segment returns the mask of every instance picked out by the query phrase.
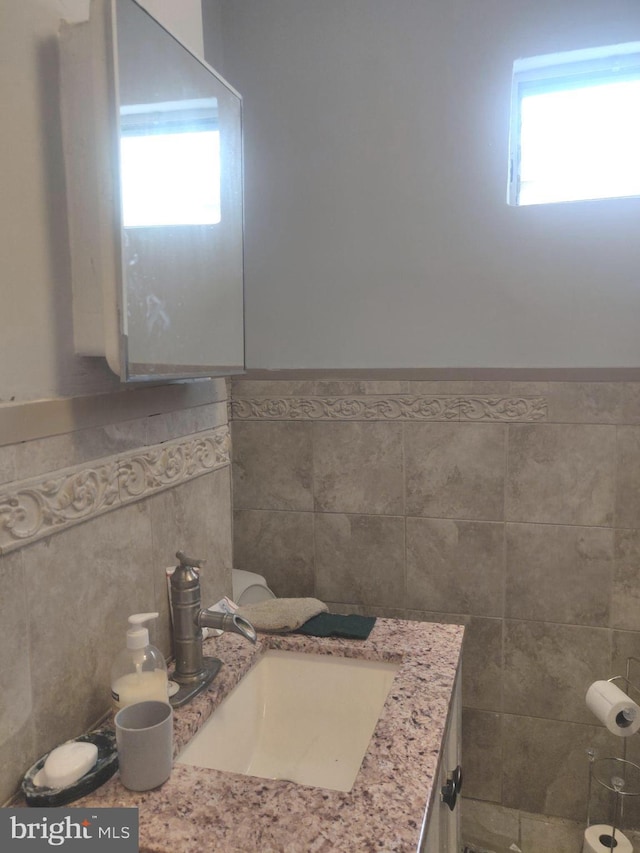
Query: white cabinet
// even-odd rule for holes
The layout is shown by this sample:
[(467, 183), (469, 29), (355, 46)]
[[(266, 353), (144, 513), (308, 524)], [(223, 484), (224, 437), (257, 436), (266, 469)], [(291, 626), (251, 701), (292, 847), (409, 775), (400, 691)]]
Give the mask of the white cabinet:
[(244, 372), (242, 97), (207, 64), (189, 51), (134, 0), (92, 0), (89, 21), (61, 26), (61, 96), (72, 275), (74, 342), (77, 354), (103, 357), (124, 383), (219, 376)]
[(460, 807), (461, 799), (460, 790), (462, 783), (461, 754), (461, 672), (458, 666), (451, 702), (446, 732), (440, 758), (439, 771), (435, 784), (434, 795), (425, 833), (420, 846), (420, 853), (457, 853), (460, 849)]

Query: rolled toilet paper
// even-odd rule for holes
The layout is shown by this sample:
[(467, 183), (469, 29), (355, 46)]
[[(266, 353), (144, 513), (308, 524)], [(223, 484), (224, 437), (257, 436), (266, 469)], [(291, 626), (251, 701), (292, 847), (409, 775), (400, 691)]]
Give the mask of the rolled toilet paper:
[(624, 737), (632, 736), (640, 729), (640, 707), (626, 694), (612, 682), (606, 681), (595, 681), (589, 688), (586, 695), (586, 705), (611, 733)]
[[(585, 830), (583, 848), (582, 853), (611, 853), (612, 849), (610, 840), (612, 833), (612, 827), (608, 825), (603, 825), (592, 825)], [(633, 847), (630, 841), (620, 830), (616, 829), (615, 838), (617, 844), (615, 848), (615, 853), (633, 853)], [(609, 844), (605, 843), (609, 838)], [(601, 839), (604, 839), (605, 844)]]

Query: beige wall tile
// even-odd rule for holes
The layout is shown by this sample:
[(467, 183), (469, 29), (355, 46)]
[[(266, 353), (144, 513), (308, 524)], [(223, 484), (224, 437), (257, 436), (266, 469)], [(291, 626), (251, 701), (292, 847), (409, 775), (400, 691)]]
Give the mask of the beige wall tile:
[(411, 621), (419, 621), (432, 622), (446, 624), (462, 625), (467, 626), (473, 618), (467, 615), (452, 613), (412, 610), (414, 609), (407, 609), (406, 614), (406, 618)]
[(508, 394), (510, 389), (510, 382), (502, 380), (412, 380), (409, 384), (409, 392), (416, 394), (451, 395), (486, 394), (497, 395)]
[(398, 380), (343, 380), (319, 380), (315, 382), (314, 393), (318, 395), (337, 396), (364, 395), (370, 394), (375, 395), (393, 395), (406, 393), (410, 382)]
[(609, 605), (611, 593), (613, 568), (614, 535), (612, 529), (532, 524), (506, 524), (507, 555), (505, 615), (514, 618), (539, 620), (564, 623), (607, 626), (609, 622)]
[[(24, 714), (20, 728), (16, 730), (12, 737), (0, 744), (0, 760), (2, 768), (2, 773), (0, 779), (0, 807), (10, 804), (19, 788), (25, 773), (40, 756), (36, 744), (36, 734), (37, 722), (33, 715), (28, 713), (29, 706), (19, 706)], [(16, 696), (16, 703), (20, 702), (20, 697)]]
[(0, 484), (8, 483), (16, 479), (15, 456), (15, 446), (0, 446)]
[(615, 480), (615, 427), (603, 425), (513, 424), (508, 426), (508, 473), (506, 489), (506, 520), (516, 521), (605, 526), (613, 524)]
[(550, 719), (592, 723), (593, 716), (585, 703), (586, 692), (591, 682), (608, 677), (611, 657), (611, 637), (608, 629), (547, 623), (506, 620), (504, 628), (504, 709), (506, 713), (528, 715)]
[[(640, 436), (638, 424), (640, 383), (494, 382), (409, 380), (407, 393), (438, 396), (516, 396), (549, 398), (548, 421), (525, 424), (405, 421), (402, 427), (406, 476), (406, 561), (381, 559), (369, 541), (364, 549), (354, 542), (373, 537), (351, 533), (345, 508), (355, 512), (365, 491), (363, 466), (376, 470), (377, 460), (368, 453), (335, 453), (334, 437), (354, 423), (314, 422), (315, 434), (323, 436), (313, 445), (316, 541), (316, 590), (334, 608), (466, 624), (467, 631), (463, 656), (463, 696), (465, 707), (465, 742), (477, 769), (473, 796), (527, 802), (529, 775), (546, 772), (522, 761), (502, 791), (501, 745), (490, 737), (501, 729), (501, 710), (526, 720), (530, 714), (560, 718), (560, 726), (578, 720), (576, 731), (607, 733), (594, 722), (583, 700), (589, 682), (611, 673), (611, 626), (633, 630), (616, 632), (619, 659), (625, 649), (636, 648), (636, 590), (637, 586), (635, 529), (640, 529)], [(385, 384), (316, 380), (315, 393), (390, 394)], [(394, 436), (398, 422), (361, 422), (369, 435)], [(562, 795), (556, 802), (557, 814), (570, 819), (578, 801)], [(503, 520), (508, 531), (508, 570), (503, 568)], [(403, 570), (406, 574), (407, 599), (399, 597)], [(395, 566), (389, 575), (377, 571), (384, 561)], [(269, 454), (268, 440), (263, 440), (260, 452)], [(613, 532), (613, 522), (630, 530)], [(374, 503), (373, 513), (389, 511)], [(538, 789), (532, 799), (545, 803)], [(379, 499), (374, 486), (370, 501)]]
[[(575, 821), (507, 808), (495, 804), (464, 798), (462, 809), (462, 832), (463, 844), (470, 846), (470, 851), (491, 851), (491, 853), (512, 853), (516, 850), (520, 850), (524, 853), (582, 853), (585, 827), (585, 821)], [(626, 828), (625, 833), (634, 846), (638, 844), (639, 835)]]
[(525, 381), (513, 380), (509, 382), (509, 395), (518, 396), (547, 396), (549, 392), (551, 383), (547, 380), (533, 381)]
[(610, 623), (612, 627), (629, 630), (640, 630), (640, 529), (623, 529), (615, 531), (615, 556), (611, 604), (611, 612)]
[(627, 382), (621, 383), (623, 387), (623, 397), (624, 403), (622, 417), (623, 422), (629, 424), (636, 424), (640, 423), (640, 382)]
[(181, 550), (189, 556), (205, 560), (200, 577), (203, 608), (212, 605), (225, 595), (231, 595), (232, 541), (230, 472), (227, 466), (152, 497), (148, 503), (153, 538), (152, 567), (156, 608), (164, 617), (161, 622), (161, 648), (166, 655), (171, 652), (169, 628), (169, 609), (165, 573), (166, 566), (177, 565), (176, 551)]
[(615, 523), (617, 527), (636, 528), (640, 527), (640, 427), (629, 426), (617, 427), (616, 491), (615, 502)]
[(504, 579), (504, 526), (499, 523), (459, 521), (444, 519), (406, 518), (407, 549), (407, 606), (414, 609), (454, 612), (486, 616), (501, 616)]
[(312, 424), (291, 422), (242, 422), (234, 421), (232, 429), (233, 484), (233, 497), (235, 509), (248, 509), (313, 510), (312, 480)]
[(28, 608), (26, 582), (21, 551), (0, 559), (0, 583), (2, 590), (0, 597), (0, 624), (2, 628), (2, 653), (0, 657), (0, 681), (3, 686), (4, 699), (0, 704), (0, 760), (2, 768), (0, 775), (0, 806), (14, 793), (18, 782), (35, 759), (35, 734), (36, 720), (33, 710)]
[(29, 618), (29, 637), (33, 690), (33, 713), (37, 722), (35, 759), (42, 753), (92, 726), (110, 706), (110, 671), (115, 655), (124, 646), (128, 615), (152, 610), (155, 600), (151, 554), (151, 531), (147, 506), (141, 502), (104, 515), (23, 549), (24, 566)]
[(17, 733), (31, 713), (31, 667), (29, 653), (29, 624), (26, 579), (23, 567), (22, 552), (16, 552), (5, 557), (0, 564), (0, 583), (2, 591), (0, 598), (0, 622), (3, 627), (2, 655), (0, 655), (0, 680), (10, 691), (12, 696), (17, 700), (15, 704), (4, 701), (0, 705), (0, 744), (3, 744)]
[(231, 380), (232, 399), (273, 398), (308, 396), (315, 392), (315, 381), (310, 379), (292, 380), (265, 380), (247, 379), (236, 377)]
[(502, 802), (502, 715), (474, 709), (463, 709), (462, 720), (462, 757), (464, 772), (463, 788), (465, 797), (477, 798), (485, 801)]
[(162, 412), (148, 417), (125, 421), (32, 440), (0, 449), (0, 476), (2, 472), (2, 451), (11, 451), (15, 460), (13, 475), (15, 479), (23, 479), (108, 456), (192, 434), (227, 423), (227, 406), (223, 396), (220, 402), (166, 413)]
[(325, 601), (331, 613), (346, 615), (353, 614), (367, 616), (373, 616), (392, 619), (404, 619), (408, 618), (406, 612), (402, 609), (384, 606), (364, 605), (350, 603)]
[[(210, 560), (203, 576), (204, 603), (212, 603), (231, 589), (231, 506), (230, 469), (226, 466), (145, 501), (139, 501), (71, 527), (0, 558), (0, 572), (9, 575), (2, 603), (11, 604), (11, 619), (29, 619), (23, 631), (2, 617), (3, 629), (12, 629), (2, 642), (11, 654), (3, 662), (18, 665), (24, 681), (7, 672), (13, 684), (12, 699), (1, 718), (7, 727), (16, 713), (20, 724), (4, 744), (0, 738), (0, 754), (5, 770), (0, 797), (5, 800), (17, 787), (26, 768), (46, 750), (93, 727), (110, 707), (110, 669), (116, 654), (124, 647), (127, 618), (131, 613), (158, 610), (162, 616), (151, 628), (152, 641), (167, 655), (171, 650), (165, 566), (175, 564), (175, 551), (187, 542), (195, 545), (197, 555)], [(26, 662), (6, 646), (8, 636), (17, 638), (27, 657)], [(21, 596), (28, 596), (22, 614), (18, 605)], [(15, 570), (16, 563), (25, 567), (18, 575)]]
[(632, 383), (596, 382), (556, 382), (549, 385), (548, 400), (548, 414), (550, 422), (604, 424), (624, 423), (630, 412), (630, 407), (633, 403)]
[[(608, 677), (621, 676), (626, 677), (627, 669), (627, 659), (634, 658), (629, 663), (629, 679), (633, 686), (629, 689), (623, 681), (616, 681), (617, 686), (629, 694), (636, 703), (640, 704), (640, 631), (631, 631), (613, 630), (612, 635), (612, 659)], [(640, 750), (640, 738), (632, 738), (638, 741), (638, 746)]]
[(404, 556), (404, 519), (394, 517), (334, 514), (315, 514), (315, 532), (316, 594), (320, 599), (347, 603), (393, 607), (404, 607), (405, 601)]
[(269, 586), (278, 597), (313, 597), (315, 593), (314, 550), (314, 519), (312, 513), (272, 511), (239, 510), (234, 513), (234, 568), (257, 573), (265, 577)]
[[(8, 798), (16, 789), (27, 767), (46, 750), (93, 727), (110, 708), (110, 672), (113, 660), (124, 645), (127, 618), (131, 613), (158, 610), (162, 616), (151, 628), (151, 639), (167, 655), (171, 650), (165, 566), (175, 564), (175, 551), (193, 544), (196, 555), (209, 559), (203, 575), (203, 602), (211, 603), (231, 590), (231, 476), (229, 466), (186, 482), (181, 486), (58, 531), (40, 541), (0, 557), (0, 572), (5, 592), (0, 599), (0, 608), (9, 607), (9, 612), (0, 613), (3, 630), (3, 680), (12, 683), (11, 698), (0, 710), (0, 761), (4, 769), (0, 786), (0, 802)], [(16, 478), (44, 475), (64, 467), (147, 446), (149, 437), (162, 441), (227, 421), (223, 393), (219, 402), (124, 422), (121, 407), (114, 415), (114, 423), (0, 448), (0, 473), (9, 483)], [(20, 645), (12, 651), (12, 638)]]
[(471, 617), (466, 627), (463, 646), (462, 665), (462, 698), (464, 707), (498, 712), (502, 710), (503, 696), (503, 655), (502, 620), (477, 617)]
[(486, 520), (502, 520), (504, 516), (505, 426), (499, 424), (435, 423), (405, 423), (406, 509), (408, 515)]
[(503, 716), (503, 805), (532, 812), (585, 822), (587, 807), (588, 769), (587, 748), (593, 747), (600, 756), (614, 753), (619, 749), (618, 738), (600, 727), (521, 716), (507, 715)]
[(521, 830), (521, 849), (527, 853), (581, 853), (583, 846), (585, 828), (581, 822), (556, 819), (544, 819), (539, 816), (522, 814), (520, 818)]
[(228, 420), (227, 415), (227, 402), (223, 398), (220, 402), (212, 403), (207, 405), (149, 417), (147, 425), (148, 434), (147, 439), (148, 444), (156, 444), (226, 424)]
[(345, 423), (314, 423), (312, 427), (313, 453), (314, 498), (316, 511), (370, 514), (400, 515), (404, 513), (404, 486), (401, 424), (349, 422)]
[(490, 803), (463, 797), (461, 808), (461, 831), (463, 844), (468, 846), (473, 850), (489, 850), (493, 853), (512, 853), (519, 845), (520, 819), (517, 810), (506, 809), (494, 803)]
[(93, 428), (34, 440), (15, 445), (16, 471), (16, 479), (24, 479), (134, 449), (145, 445), (147, 432), (146, 423), (140, 420)]

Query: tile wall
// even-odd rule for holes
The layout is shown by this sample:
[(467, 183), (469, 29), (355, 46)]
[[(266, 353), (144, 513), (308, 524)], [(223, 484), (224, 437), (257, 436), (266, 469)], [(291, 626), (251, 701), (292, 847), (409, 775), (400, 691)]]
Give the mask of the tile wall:
[(151, 627), (151, 639), (168, 657), (171, 644), (165, 567), (174, 565), (178, 548), (207, 560), (203, 575), (203, 598), (208, 604), (231, 592), (232, 543), (230, 454), (225, 381), (220, 381), (218, 402), (132, 420), (122, 417), (112, 424), (0, 447), (0, 682), (4, 687), (0, 708), (0, 804), (12, 796), (29, 766), (50, 748), (93, 727), (110, 708), (110, 667), (117, 652), (124, 646), (128, 614), (158, 610), (161, 618)]
[[(466, 797), (512, 809), (585, 822), (588, 778), (586, 748), (594, 747), (600, 755), (621, 755), (621, 739), (611, 736), (584, 705), (589, 683), (625, 672), (627, 656), (640, 656), (640, 383), (261, 380), (246, 378), (232, 382), (232, 423), (235, 567), (264, 574), (277, 596), (318, 596), (336, 610), (463, 623), (468, 627), (463, 656), (463, 741)], [(628, 758), (638, 758), (637, 737), (630, 741)], [(630, 809), (626, 821), (640, 824), (637, 810)], [(606, 818), (605, 791), (596, 804)]]
[[(583, 853), (585, 823), (516, 810), (477, 800), (465, 800), (462, 816), (462, 825), (464, 840), (464, 853)], [(627, 829), (624, 833), (636, 851), (640, 846), (640, 833)]]

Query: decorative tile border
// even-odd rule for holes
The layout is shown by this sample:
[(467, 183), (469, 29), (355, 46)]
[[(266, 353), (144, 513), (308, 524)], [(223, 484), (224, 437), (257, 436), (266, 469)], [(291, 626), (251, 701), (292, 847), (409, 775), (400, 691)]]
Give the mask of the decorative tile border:
[(484, 421), (519, 422), (546, 421), (548, 414), (548, 406), (546, 397), (467, 397), (458, 399), (461, 421)]
[(119, 507), (147, 497), (230, 464), (230, 437), (228, 424), (177, 440), (136, 450), (130, 453), (56, 471), (40, 477), (13, 483), (0, 490), (0, 554), (4, 554), (54, 533)]
[(263, 398), (232, 400), (230, 407), (231, 418), (237, 420), (344, 420), (348, 421), (369, 420), (392, 421), (478, 421), (500, 422), (543, 421), (547, 419), (547, 401), (546, 397), (500, 396), (440, 396), (388, 395), (384, 396), (297, 397)]

